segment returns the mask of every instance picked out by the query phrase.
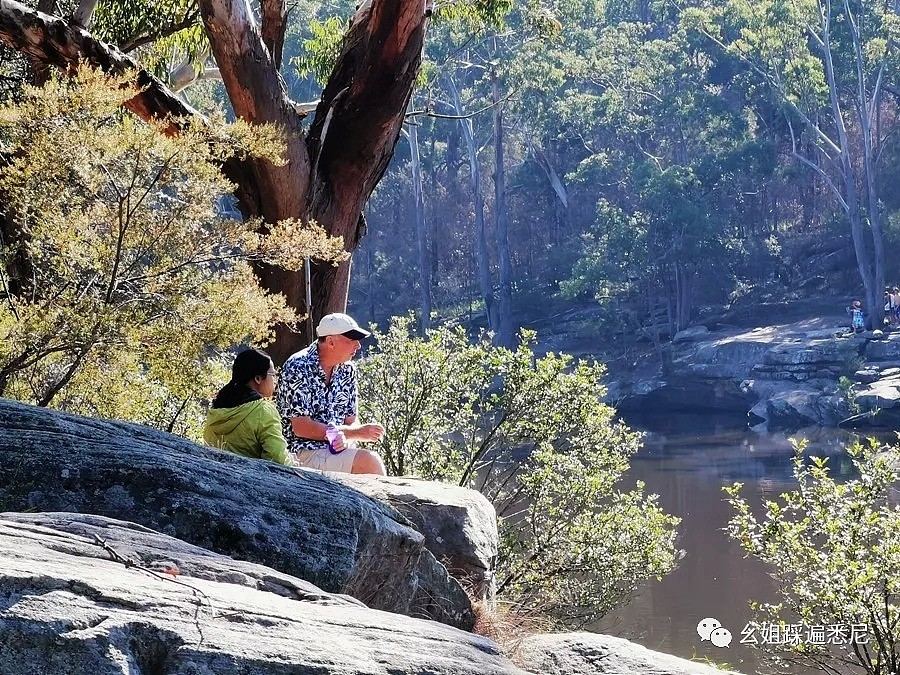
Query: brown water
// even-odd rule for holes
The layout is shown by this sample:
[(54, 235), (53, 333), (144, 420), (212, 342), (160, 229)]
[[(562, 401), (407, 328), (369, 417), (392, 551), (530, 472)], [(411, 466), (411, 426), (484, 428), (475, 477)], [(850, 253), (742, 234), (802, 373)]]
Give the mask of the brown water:
[[(795, 487), (791, 472), (792, 446), (785, 434), (760, 434), (735, 427), (741, 420), (710, 420), (709, 416), (682, 416), (628, 421), (635, 428), (653, 428), (646, 438), (644, 449), (633, 458), (629, 479), (645, 481), (648, 491), (660, 494), (662, 507), (681, 518), (679, 546), (686, 553), (678, 569), (659, 582), (648, 583), (631, 603), (613, 613), (591, 629), (628, 638), (647, 647), (687, 658), (708, 659), (747, 674), (769, 672), (760, 662), (759, 651), (740, 643), (740, 631), (753, 617), (747, 601), (776, 601), (775, 584), (759, 561), (747, 557), (723, 530), (731, 516), (731, 508), (723, 499), (722, 486), (742, 481), (744, 497), (757, 505)], [(809, 439), (812, 453), (832, 456), (830, 463), (837, 475), (848, 475), (851, 465), (841, 450), (849, 435), (835, 430), (811, 429), (798, 434)], [(706, 617), (715, 618), (734, 635), (731, 645), (722, 649), (700, 639), (696, 625)], [(815, 672), (796, 667), (786, 672), (799, 675)]]

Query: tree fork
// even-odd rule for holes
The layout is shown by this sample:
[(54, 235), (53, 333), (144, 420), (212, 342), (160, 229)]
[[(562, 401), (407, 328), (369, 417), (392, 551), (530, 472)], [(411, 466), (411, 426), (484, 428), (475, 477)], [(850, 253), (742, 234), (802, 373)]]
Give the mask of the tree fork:
[[(322, 97), (308, 138), (304, 138), (300, 116), (293, 110), (278, 73), (284, 25), (284, 4), (277, 0), (265, 0), (262, 7), (263, 28), (258, 28), (246, 0), (199, 0), (200, 10), (218, 66), (236, 114), (253, 123), (281, 124), (287, 133), (287, 164), (279, 167), (263, 161), (229, 162), (223, 171), (237, 186), (237, 195), (244, 217), (260, 216), (269, 224), (288, 218), (317, 221), (329, 235), (343, 237), (346, 251), (353, 252), (364, 232), (363, 206), (385, 171), (392, 156), (421, 61), (427, 18), (424, 0), (367, 0), (358, 8)], [(106, 45), (87, 32), (60, 19), (33, 10), (15, 0), (0, 0), (0, 41), (36, 59), (69, 72), (82, 60), (109, 73), (121, 73), (136, 67), (142, 92), (125, 105), (142, 119), (171, 119), (166, 133), (177, 133), (183, 121), (199, 115), (160, 82), (115, 48)], [(312, 270), (313, 317), (346, 308), (350, 268), (349, 260), (337, 267), (318, 263)], [(289, 305), (302, 312), (306, 309), (303, 275), (261, 265), (255, 270), (266, 290), (284, 293)], [(278, 362), (303, 345), (303, 336), (282, 326), (270, 351)]]

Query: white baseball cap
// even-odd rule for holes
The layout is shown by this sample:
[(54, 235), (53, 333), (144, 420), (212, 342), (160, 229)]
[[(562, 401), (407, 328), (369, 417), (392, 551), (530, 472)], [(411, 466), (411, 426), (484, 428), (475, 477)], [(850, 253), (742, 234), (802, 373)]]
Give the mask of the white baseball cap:
[(343, 335), (351, 339), (357, 340), (361, 340), (370, 336), (370, 332), (363, 329), (359, 326), (353, 318), (346, 314), (340, 313), (334, 313), (323, 316), (318, 325), (316, 331), (318, 337), (324, 337), (334, 335)]

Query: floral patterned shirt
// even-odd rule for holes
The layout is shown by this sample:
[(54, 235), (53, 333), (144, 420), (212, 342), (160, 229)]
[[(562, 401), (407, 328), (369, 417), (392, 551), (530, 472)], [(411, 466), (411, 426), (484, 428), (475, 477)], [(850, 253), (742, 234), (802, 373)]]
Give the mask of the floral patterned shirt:
[(324, 424), (344, 424), (345, 417), (358, 415), (358, 391), (356, 370), (352, 363), (341, 363), (334, 367), (330, 383), (326, 386), (325, 373), (319, 361), (318, 346), (316, 342), (288, 358), (281, 370), (277, 386), (275, 400), (281, 419), (282, 432), (288, 443), (288, 451), (295, 453), (305, 450), (328, 449), (328, 441), (303, 438), (294, 435), (291, 425), (291, 417), (307, 417)]

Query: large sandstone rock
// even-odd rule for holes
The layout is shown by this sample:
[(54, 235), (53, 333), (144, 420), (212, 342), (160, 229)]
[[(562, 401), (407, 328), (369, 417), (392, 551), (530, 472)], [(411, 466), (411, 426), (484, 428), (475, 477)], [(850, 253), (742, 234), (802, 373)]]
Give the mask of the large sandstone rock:
[(863, 411), (870, 411), (878, 409), (888, 409), (900, 407), (900, 380), (891, 378), (892, 379), (880, 380), (875, 382), (857, 392), (856, 397), (856, 402)]
[(766, 417), (769, 430), (783, 429), (794, 430), (808, 425), (827, 426), (834, 426), (851, 413), (839, 394), (826, 394), (820, 391), (805, 389), (793, 389), (775, 394), (766, 401)]
[(679, 354), (674, 363), (675, 373), (680, 375), (711, 378), (731, 378), (742, 379), (750, 377), (754, 365), (762, 362), (765, 354), (773, 346), (769, 340), (757, 339), (750, 335), (737, 338), (716, 339), (700, 343), (695, 347)]
[(829, 340), (818, 340), (796, 344), (784, 344), (776, 346), (765, 353), (764, 360), (766, 364), (779, 366), (837, 364), (851, 363), (860, 356), (860, 351), (865, 343), (849, 338), (834, 338)]
[[(309, 581), (326, 591), (349, 594), (376, 608), (451, 621), (454, 625), (470, 629), (475, 622), (470, 602), (462, 588), (424, 549), (424, 539), (396, 511), (319, 473), (295, 470), (196, 445), (181, 438), (136, 425), (73, 416), (0, 399), (0, 511), (62, 511), (98, 514), (138, 523), (216, 552), (268, 566)], [(425, 608), (417, 605), (420, 578), (429, 601)]]
[(709, 333), (709, 329), (703, 325), (699, 325), (686, 328), (678, 332), (673, 336), (672, 340), (677, 343), (682, 342), (689, 342), (705, 338)]
[(525, 639), (516, 652), (516, 660), (529, 670), (544, 675), (664, 675), (722, 675), (725, 671), (710, 666), (654, 651), (620, 638), (595, 633), (567, 633), (561, 634), (534, 635)]
[(900, 333), (894, 332), (889, 335), (886, 339), (869, 342), (865, 348), (865, 355), (868, 360), (873, 361), (881, 361), (900, 360)]
[(352, 599), (328, 594), (308, 583), (262, 566), (232, 560), (132, 524), (79, 514), (1, 514), (0, 519), (0, 671), (5, 675), (177, 675), (298, 675), (405, 674), (438, 673), (449, 675), (523, 675), (490, 640), (437, 623), (365, 608)]
[(333, 474), (335, 479), (395, 508), (412, 523), (416, 530), (424, 535), (426, 548), (440, 561), (455, 578), (460, 579), (474, 597), (483, 601), (492, 602), (494, 595), (494, 568), (498, 551), (498, 538), (496, 514), (493, 506), (485, 497), (476, 491), (449, 484), (438, 484), (407, 477), (385, 478), (365, 475)]

